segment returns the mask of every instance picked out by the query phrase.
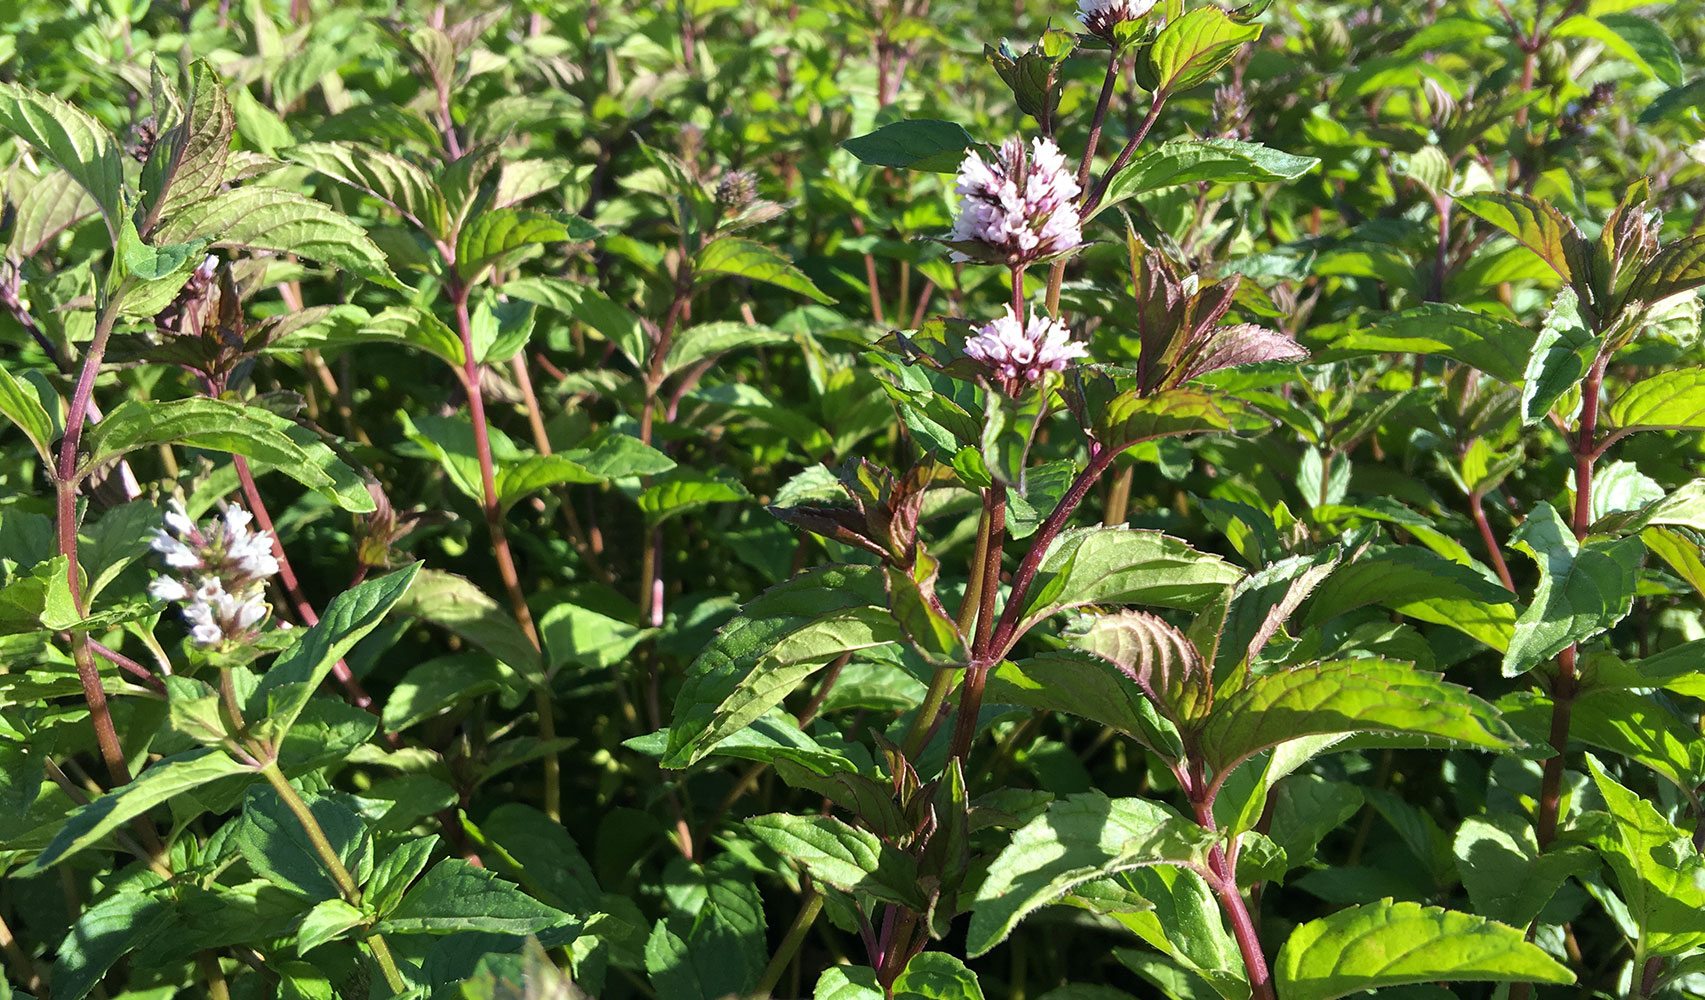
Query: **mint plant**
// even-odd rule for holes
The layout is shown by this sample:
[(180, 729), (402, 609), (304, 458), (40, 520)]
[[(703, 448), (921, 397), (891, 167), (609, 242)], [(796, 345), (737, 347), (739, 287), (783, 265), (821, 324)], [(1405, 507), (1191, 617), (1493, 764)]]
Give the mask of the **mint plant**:
[(0, 997), (992, 999), (1705, 996), (1701, 716), (1701, 212), (1700, 19), (1692, 4), (1470, 2), (1348, 5), (1081, 0), (1075, 5), (921, 3), (131, 4), (18, 3), (0, 16)]

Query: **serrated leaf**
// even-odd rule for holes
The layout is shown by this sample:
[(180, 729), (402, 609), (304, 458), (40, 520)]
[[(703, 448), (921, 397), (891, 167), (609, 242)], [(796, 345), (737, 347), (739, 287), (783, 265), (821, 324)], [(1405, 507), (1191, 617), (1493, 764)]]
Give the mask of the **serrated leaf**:
[(1096, 791), (1056, 799), (1042, 816), (1023, 826), (992, 862), (970, 905), (972, 914), (966, 946), (970, 956), (982, 955), (1006, 938), (1024, 917), (1086, 882), (1137, 867), (1161, 864), (1204, 866), (1213, 835), (1160, 804), (1136, 798), (1110, 799)]
[(1540, 852), (1530, 823), (1521, 815), (1503, 813), (1467, 818), (1459, 827), (1453, 846), (1462, 883), (1477, 914), (1522, 927), (1533, 921), (1567, 879), (1590, 871), (1594, 863), (1590, 854), (1578, 846), (1560, 844), (1545, 852)]
[(0, 414), (18, 428), (32, 444), (46, 467), (54, 464), (56, 458), (50, 448), (56, 436), (53, 422), (35, 389), (14, 376), (7, 366), (0, 366)]
[(144, 947), (173, 928), (174, 922), (170, 897), (162, 893), (142, 891), (126, 883), (117, 891), (95, 902), (77, 914), (56, 955), (52, 975), (52, 996), (58, 1000), (81, 1000), (96, 988), (107, 971), (125, 955)]
[(1223, 773), (1257, 752), (1303, 736), (1372, 732), (1426, 736), (1493, 750), (1508, 749), (1514, 737), (1494, 708), (1459, 685), (1445, 683), (1439, 675), (1401, 662), (1369, 657), (1292, 668), (1251, 678), (1244, 687), (1217, 702), (1200, 735), (1204, 759), (1216, 773)]
[(1436, 981), (1465, 981), (1574, 983), (1573, 974), (1524, 938), (1523, 931), (1475, 915), (1389, 899), (1351, 908), (1299, 926), (1285, 943), (1274, 965), (1274, 978), (1281, 1000), (1329, 1000), (1370, 989)]
[[(338, 595), (327, 604), (317, 624), (269, 668), (252, 696), (251, 709), (264, 714), (279, 738), (285, 734), (336, 662), (376, 627), (405, 594), (421, 570), (418, 561), (386, 575), (366, 581)], [(267, 700), (276, 692), (277, 700)]]
[(682, 769), (704, 756), (716, 743), (762, 715), (785, 698), (794, 685), (844, 651), (838, 641), (876, 645), (879, 631), (887, 632), (889, 642), (901, 636), (887, 609), (874, 605), (884, 599), (881, 577), (867, 568), (847, 566), (814, 571), (771, 589), (745, 606), (740, 615), (723, 627), (690, 667), (676, 700), (663, 766)]
[(537, 684), (543, 677), (539, 653), (516, 623), (514, 616), (464, 577), (442, 571), (424, 570), (418, 573), (414, 584), (396, 607), (397, 613), (421, 617), (452, 632), (503, 662), (531, 683)]
[(1198, 551), (1180, 540), (1156, 531), (1101, 527), (1073, 529), (1060, 533), (1040, 562), (1031, 597), (1020, 622), (1018, 633), (1062, 610), (1092, 604), (1124, 604), (1192, 609), (1200, 607), (1243, 575), (1234, 567), (1217, 556)]
[[(1524, 425), (1533, 425), (1544, 419), (1558, 400), (1563, 398), (1582, 382), (1597, 350), (1597, 341), (1580, 321), (1577, 294), (1566, 285), (1557, 294), (1535, 339), (1523, 373), (1522, 418)], [(1579, 406), (1578, 394), (1570, 412), (1561, 415), (1572, 421)]]
[(318, 441), (306, 448), (288, 433), (294, 422), (259, 408), (212, 398), (196, 397), (169, 401), (126, 400), (112, 411), (85, 436), (87, 456), (80, 467), (83, 473), (134, 450), (168, 443), (182, 446), (240, 454), (278, 469), (310, 488), (358, 514), (374, 510), (371, 496), (352, 496), (327, 469), (338, 468), (341, 475), (351, 479), (355, 476)]
[(1460, 206), (1506, 232), (1534, 253), (1567, 282), (1586, 275), (1575, 275), (1576, 264), (1586, 253), (1584, 240), (1571, 222), (1547, 202), (1520, 193), (1499, 192), (1461, 196), (1456, 200)]
[(290, 160), (308, 167), (338, 182), (364, 192), (382, 201), (428, 235), (438, 239), (447, 239), (447, 209), (436, 183), (424, 169), (401, 157), (369, 145), (354, 142), (298, 143), (284, 153)]
[(1613, 12), (1596, 16), (1578, 15), (1565, 20), (1553, 29), (1555, 37), (1578, 37), (1591, 38), (1601, 42), (1616, 55), (1632, 63), (1644, 73), (1671, 87), (1681, 86), (1684, 78), (1682, 61), (1675, 44), (1658, 22), (1648, 17), (1630, 12)]
[(1417, 546), (1379, 548), (1339, 567), (1316, 590), (1303, 622), (1314, 626), (1358, 608), (1375, 603), (1417, 619), (1454, 628), (1496, 649), (1505, 649), (1515, 626), (1516, 614), (1509, 591), (1474, 570)]
[(1175, 93), (1207, 81), (1231, 60), (1244, 45), (1259, 38), (1263, 29), (1259, 25), (1240, 23), (1218, 7), (1208, 6), (1191, 10), (1167, 23), (1141, 57), (1145, 62), (1146, 87), (1156, 92)]
[(773, 247), (738, 237), (724, 236), (709, 243), (698, 252), (695, 271), (702, 275), (730, 275), (770, 284), (803, 295), (823, 305), (833, 305), (835, 300), (823, 292), (789, 260)]
[(953, 122), (927, 119), (912, 119), (893, 122), (864, 135), (850, 138), (841, 143), (841, 147), (863, 162), (870, 165), (944, 173), (954, 173), (967, 150), (976, 142), (963, 127)]
[(339, 898), (328, 898), (318, 903), (305, 914), (296, 929), (296, 954), (304, 955), (321, 945), (340, 938), (366, 921), (367, 917), (361, 910)]
[(574, 918), (527, 895), (519, 887), (459, 858), (441, 860), (405, 893), (402, 900), (378, 925), (379, 932), (448, 934), (466, 931), (520, 935), (535, 934), (548, 928), (568, 925)]
[(1287, 153), (1258, 143), (1226, 138), (1170, 140), (1134, 159), (1109, 182), (1105, 195), (1092, 214), (1098, 214), (1113, 205), (1137, 195), (1174, 186), (1199, 183), (1258, 183), (1297, 179), (1319, 164), (1318, 158)]
[(115, 237), (123, 215), (124, 187), (122, 158), (117, 142), (98, 120), (58, 98), (11, 83), (0, 82), (0, 128), (35, 147), (81, 185), (97, 203)]
[(1607, 429), (1625, 432), (1649, 430), (1705, 430), (1705, 366), (1661, 371), (1634, 382), (1616, 397), (1604, 411), (1603, 420)]
[(108, 834), (157, 805), (219, 779), (242, 773), (249, 769), (230, 758), (222, 749), (203, 747), (162, 758), (143, 770), (133, 781), (72, 810), (47, 846), (20, 871), (24, 875), (42, 872), (95, 843)]
[(138, 217), (144, 233), (152, 229), (156, 223), (213, 194), (225, 180), (231, 138), (235, 129), (235, 116), (222, 80), (208, 63), (198, 59), (189, 69), (189, 86), (179, 120), (160, 136), (150, 153), (141, 176), (142, 197)]
[(482, 212), (463, 227), (456, 249), (456, 268), (463, 281), (472, 284), (478, 280), (486, 267), (519, 250), (538, 245), (587, 242), (597, 238), (601, 232), (583, 219), (563, 213), (552, 213), (512, 208), (502, 208)]
[(918, 888), (917, 866), (910, 856), (888, 846), (873, 834), (828, 816), (800, 816), (778, 813), (749, 818), (745, 825), (755, 838), (789, 860), (801, 866), (815, 880), (848, 892), (867, 894), (873, 898), (922, 910), (926, 904)]
[(1511, 537), (1511, 544), (1534, 559), (1540, 566), (1540, 580), (1531, 602), (1518, 619), (1502, 665), (1506, 676), (1518, 676), (1573, 645), (1611, 628), (1630, 612), (1644, 548), (1637, 538), (1579, 543), (1553, 507), (1541, 502)]
[[(242, 817), (231, 837), (236, 850), (255, 873), (288, 892), (318, 902), (340, 898), (340, 886), (326, 868), (302, 824), (273, 788), (258, 786), (250, 789), (244, 800)], [(303, 799), (335, 853), (359, 885), (372, 871), (373, 843), (360, 814), (338, 796), (305, 795)]]
[(1437, 354), (1471, 366), (1511, 385), (1523, 382), (1528, 360), (1533, 352), (1535, 334), (1527, 328), (1488, 314), (1445, 303), (1429, 303), (1384, 316), (1371, 327), (1353, 332), (1333, 343), (1333, 348), (1362, 351)]
[(1105, 446), (1120, 450), (1145, 441), (1174, 436), (1222, 431), (1235, 432), (1261, 430), (1271, 426), (1271, 421), (1257, 410), (1232, 397), (1192, 388), (1172, 388), (1147, 396), (1134, 390), (1117, 396), (1095, 414), (1097, 439)]
[(1066, 650), (1046, 652), (1015, 662), (1003, 662), (987, 677), (985, 699), (991, 704), (1012, 704), (1075, 715), (1124, 733), (1160, 755), (1175, 760), (1184, 754), (1177, 728), (1160, 716), (1148, 698), (1110, 662), (1086, 653)]
[(222, 248), (292, 254), (329, 265), (387, 287), (400, 287), (384, 256), (361, 227), (327, 205), (283, 189), (252, 184), (217, 193), (186, 207), (158, 228), (154, 238), (163, 243), (185, 243), (198, 239), (209, 239)]
[(1705, 864), (1686, 833), (1669, 822), (1649, 803), (1613, 779), (1590, 755), (1586, 760), (1594, 782), (1609, 811), (1607, 827), (1591, 838), (1613, 873), (1635, 929), (1639, 954), (1681, 955), (1705, 943)]
[(663, 374), (667, 377), (703, 361), (737, 350), (789, 343), (792, 338), (772, 328), (738, 322), (718, 321), (687, 327), (676, 334), (664, 359)]

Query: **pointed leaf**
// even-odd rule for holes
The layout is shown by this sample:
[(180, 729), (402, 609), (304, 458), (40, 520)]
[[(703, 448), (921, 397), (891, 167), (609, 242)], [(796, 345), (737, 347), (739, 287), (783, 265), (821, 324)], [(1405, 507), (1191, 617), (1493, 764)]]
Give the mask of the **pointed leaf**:
[(1567, 985), (1575, 981), (1572, 973), (1525, 939), (1522, 930), (1469, 914), (1388, 899), (1351, 908), (1297, 927), (1283, 947), (1274, 965), (1274, 980), (1282, 1000), (1327, 1000), (1382, 987), (1440, 981), (1536, 982)]
[(116, 235), (123, 212), (124, 187), (122, 157), (116, 140), (98, 120), (58, 98), (11, 83), (0, 83), (0, 130), (11, 133), (37, 149), (87, 191), (105, 216), (110, 232)]
[(356, 223), (324, 204), (283, 189), (251, 185), (223, 191), (188, 206), (160, 226), (154, 237), (161, 243), (183, 243), (206, 237), (217, 247), (295, 254), (339, 269), (387, 287), (399, 287), (382, 252)]
[(1540, 566), (1540, 580), (1529, 606), (1519, 617), (1502, 665), (1507, 677), (1524, 673), (1568, 647), (1604, 632), (1622, 620), (1629, 613), (1645, 548), (1636, 537), (1612, 541), (1579, 543), (1550, 504), (1539, 504), (1512, 536), (1511, 545), (1530, 555)]
[(823, 292), (802, 272), (775, 248), (743, 238), (725, 236), (711, 242), (698, 252), (696, 270), (702, 275), (727, 274), (774, 285), (803, 295), (821, 304), (834, 305), (834, 299)]
[(892, 122), (870, 133), (845, 140), (840, 146), (865, 163), (878, 166), (946, 173), (955, 172), (966, 151), (975, 141), (963, 127), (953, 122), (925, 119), (911, 119)]

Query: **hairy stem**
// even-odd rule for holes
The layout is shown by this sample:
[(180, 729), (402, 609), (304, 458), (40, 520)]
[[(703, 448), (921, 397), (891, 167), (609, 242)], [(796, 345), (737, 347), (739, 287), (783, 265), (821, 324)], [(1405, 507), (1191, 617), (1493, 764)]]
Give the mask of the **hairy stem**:
[[(1236, 885), (1235, 864), (1221, 844), (1216, 844), (1210, 852), (1208, 881), (1230, 924), (1246, 968), (1252, 1000), (1274, 1000), (1275, 996), (1268, 967), (1249, 906)], [(1196, 818), (1200, 825), (1211, 832), (1217, 832), (1211, 794), (1198, 794), (1193, 792), (1191, 796)], [(1198, 780), (1185, 786), (1191, 788), (1205, 788), (1205, 783)]]

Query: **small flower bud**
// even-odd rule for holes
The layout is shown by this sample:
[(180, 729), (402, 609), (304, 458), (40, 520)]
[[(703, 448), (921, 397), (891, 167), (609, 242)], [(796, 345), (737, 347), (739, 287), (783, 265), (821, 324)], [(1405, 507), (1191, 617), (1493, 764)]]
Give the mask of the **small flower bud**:
[(1072, 341), (1064, 323), (1038, 313), (1032, 313), (1027, 324), (1022, 325), (1009, 304), (1002, 316), (982, 327), (965, 345), (965, 355), (986, 365), (992, 375), (1001, 379), (1033, 382), (1049, 371), (1062, 371), (1071, 360), (1085, 356), (1087, 352), (1085, 345)]
[(753, 201), (757, 193), (756, 178), (748, 171), (734, 170), (726, 173), (720, 178), (715, 191), (716, 202), (727, 212), (738, 212)]
[(1078, 17), (1090, 33), (1112, 41), (1114, 29), (1120, 23), (1137, 20), (1145, 16), (1156, 4), (1156, 0), (1078, 0)]

